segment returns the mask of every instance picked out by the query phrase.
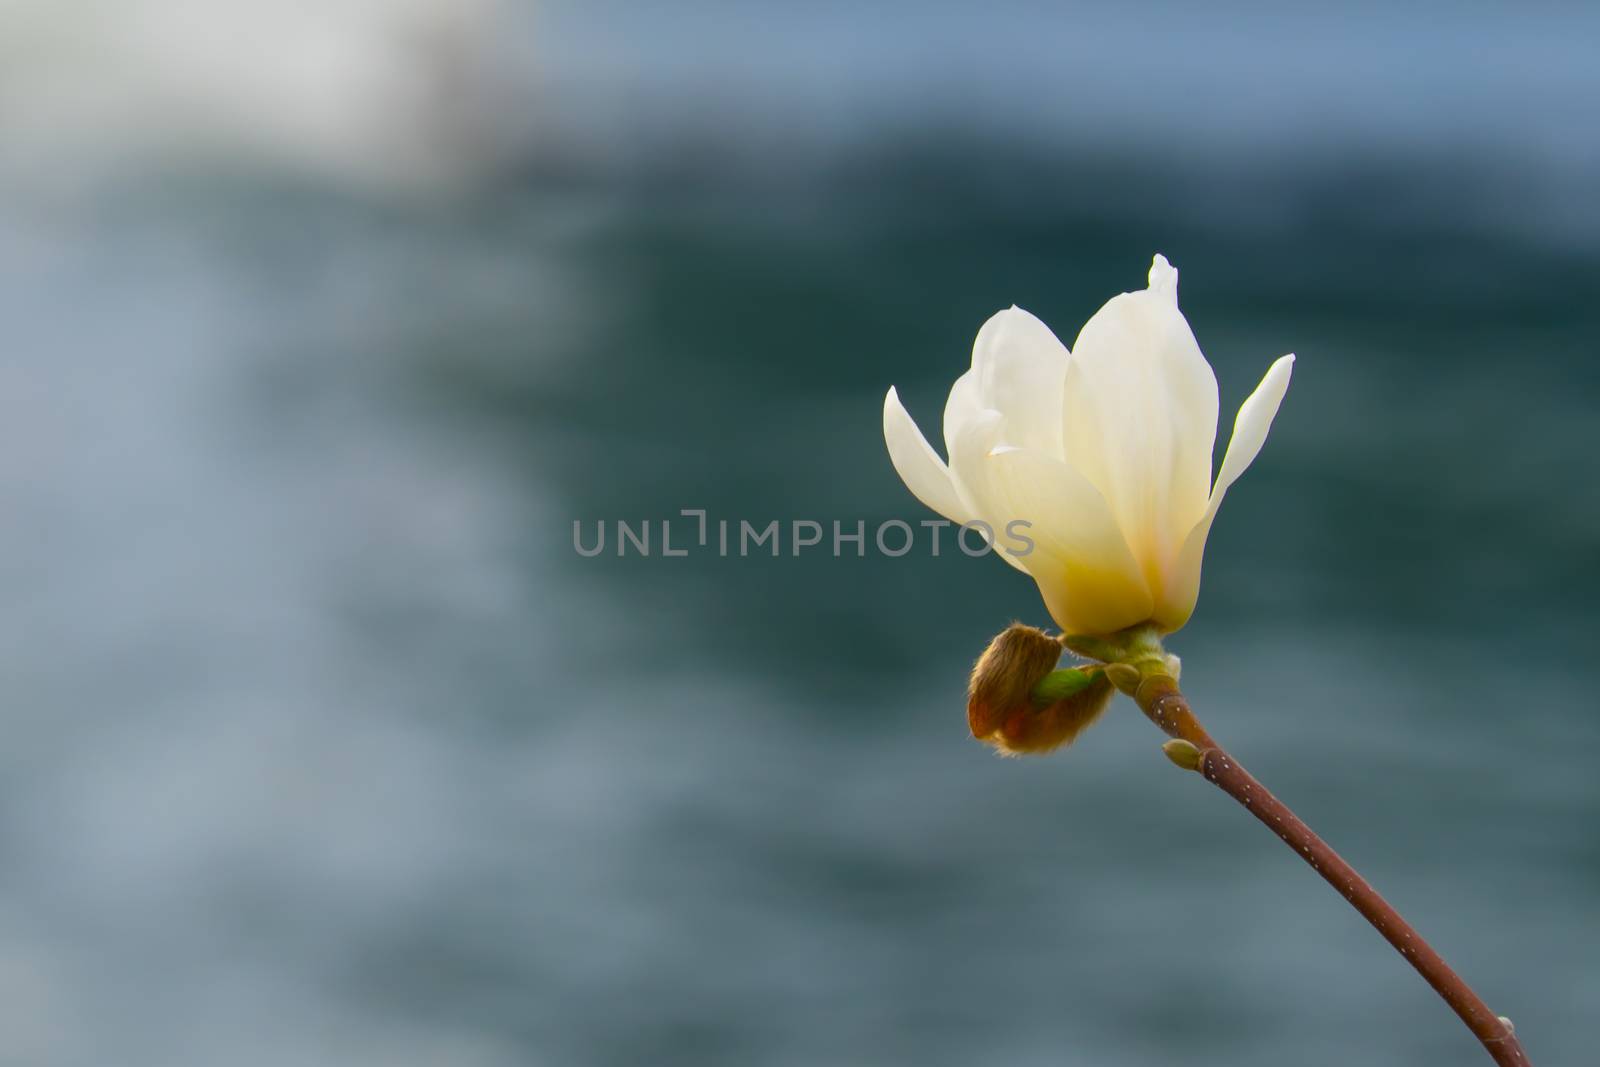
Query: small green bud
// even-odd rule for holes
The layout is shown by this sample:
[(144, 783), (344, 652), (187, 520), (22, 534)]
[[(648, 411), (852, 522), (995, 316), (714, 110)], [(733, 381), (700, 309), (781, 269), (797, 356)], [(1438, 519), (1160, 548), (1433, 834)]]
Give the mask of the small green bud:
[(1133, 695), (1138, 689), (1141, 678), (1139, 670), (1130, 664), (1122, 663), (1108, 663), (1104, 669), (1104, 674), (1118, 689), (1129, 695)]
[(1173, 764), (1185, 770), (1199, 771), (1203, 760), (1203, 752), (1191, 742), (1181, 739), (1172, 739), (1162, 745), (1162, 751)]

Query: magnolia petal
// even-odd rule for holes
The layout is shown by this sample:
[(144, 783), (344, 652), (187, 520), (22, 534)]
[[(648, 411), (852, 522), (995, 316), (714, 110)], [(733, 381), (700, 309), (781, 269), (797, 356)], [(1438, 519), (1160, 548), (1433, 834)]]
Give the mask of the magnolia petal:
[(985, 456), (987, 508), (1001, 532), (1015, 519), (1029, 524), (1017, 531), (1033, 541), (1033, 550), (1019, 557), (1020, 563), (1037, 581), (1052, 617), (1068, 634), (1107, 634), (1149, 619), (1154, 602), (1144, 576), (1106, 502), (1094, 486), (1069, 464), (1040, 451), (1000, 446)]
[(952, 444), (950, 465), (952, 480), (971, 520), (981, 521), (989, 527), (995, 543), (995, 552), (1008, 564), (1025, 573), (1032, 573), (1025, 559), (1005, 550), (1009, 542), (1003, 536), (1007, 522), (1019, 516), (1007, 514), (1007, 503), (996, 495), (991, 469), (987, 461), (989, 454), (1001, 445), (1007, 422), (1001, 412), (984, 409), (963, 425)]
[(1041, 320), (1016, 306), (993, 315), (981, 329), (974, 343), (972, 369), (977, 376), (978, 398), (983, 408), (999, 411), (1005, 417), (1008, 443), (1021, 447), (1037, 449), (1053, 456), (1061, 454), (1061, 395), (1069, 358), (1067, 349)]
[(1184, 536), (1204, 514), (1207, 504), (1218, 404), (1216, 380), (1177, 304), (1177, 271), (1158, 255), (1150, 273), (1150, 289), (1116, 296), (1089, 320), (1075, 342), (1065, 382), (1063, 423), (1065, 455), (1104, 496), (1152, 585), (1177, 556)]
[(1289, 386), (1295, 358), (1292, 353), (1279, 358), (1273, 363), (1257, 388), (1242, 404), (1236, 417), (1232, 436), (1210, 497), (1207, 514), (1214, 516), (1227, 490), (1244, 472), (1257, 456), (1264, 444), (1273, 421)]
[(947, 455), (954, 455), (955, 441), (961, 429), (984, 409), (980, 401), (978, 373), (975, 369), (970, 369), (956, 379), (949, 393), (943, 415), (943, 432)]
[(1187, 535), (1177, 560), (1164, 585), (1155, 616), (1158, 625), (1169, 632), (1182, 626), (1192, 613), (1198, 596), (1204, 550), (1211, 526), (1227, 490), (1242, 474), (1259, 454), (1289, 385), (1295, 357), (1289, 353), (1274, 362), (1255, 391), (1241, 405), (1235, 421), (1233, 433), (1204, 514)]
[(921, 502), (936, 512), (958, 523), (967, 521), (970, 515), (954, 485), (947, 465), (930, 446), (898, 397), (896, 389), (891, 387), (886, 394), (883, 413), (884, 436), (894, 468), (908, 488)]

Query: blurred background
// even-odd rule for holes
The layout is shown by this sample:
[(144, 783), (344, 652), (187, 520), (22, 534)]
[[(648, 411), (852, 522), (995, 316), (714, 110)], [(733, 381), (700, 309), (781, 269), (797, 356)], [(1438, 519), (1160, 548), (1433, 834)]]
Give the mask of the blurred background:
[(881, 396), (892, 382), (930, 430), (982, 320), (1015, 301), (1066, 337), (1163, 251), (1183, 270), (1183, 305), (1220, 378), (1224, 425), (1273, 357), (1298, 352), (1295, 382), (1266, 449), (1220, 513), (1197, 617), (1172, 643), (1206, 723), (1403, 910), (1522, 1035), (1537, 1064), (1588, 1063), (1600, 993), (1600, 784), (1592, 660), (1600, 565), (1598, 8), (1573, 4), (1348, 4), (1297, 13), (1272, 4), (545, 2), (470, 0), (0, 0), (0, 1062), (54, 1065), (927, 1065), (1430, 1064), (1486, 1062), (1466, 1031), (1366, 924), (1254, 822), (1160, 758), (1160, 735), (1126, 703), (1056, 759), (1001, 761), (965, 734), (968, 663), (1007, 621), (1049, 622), (1029, 581), (993, 560), (928, 557), (579, 558), (571, 523), (676, 517), (877, 522), (928, 517), (893, 474), (880, 439)]

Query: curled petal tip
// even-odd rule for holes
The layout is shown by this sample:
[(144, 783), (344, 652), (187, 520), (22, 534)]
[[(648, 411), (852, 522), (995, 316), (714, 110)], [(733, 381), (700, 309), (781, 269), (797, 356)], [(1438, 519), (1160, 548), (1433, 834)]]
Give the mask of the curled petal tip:
[(1148, 286), (1150, 290), (1168, 297), (1176, 304), (1177, 296), (1178, 272), (1162, 254), (1158, 253), (1154, 255), (1148, 278)]
[(1282, 388), (1286, 391), (1288, 382), (1292, 375), (1296, 361), (1295, 355), (1291, 353), (1280, 357), (1270, 365), (1267, 373), (1264, 377), (1264, 382), (1269, 380), (1275, 383), (1281, 383)]
[(898, 396), (897, 388), (892, 385), (887, 390), (884, 398), (883, 407), (884, 423), (886, 438), (890, 432), (890, 428), (895, 422), (898, 415), (904, 411), (903, 403)]

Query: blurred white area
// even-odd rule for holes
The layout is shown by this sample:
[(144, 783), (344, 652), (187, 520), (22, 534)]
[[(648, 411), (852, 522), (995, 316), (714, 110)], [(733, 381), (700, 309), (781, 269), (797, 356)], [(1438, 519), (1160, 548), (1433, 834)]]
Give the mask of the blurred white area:
[(0, 175), (45, 183), (169, 165), (281, 170), (337, 180), (404, 185), (456, 180), (482, 166), (490, 142), (482, 129), (492, 116), (491, 46), (502, 9), (494, 0), (0, 0)]

